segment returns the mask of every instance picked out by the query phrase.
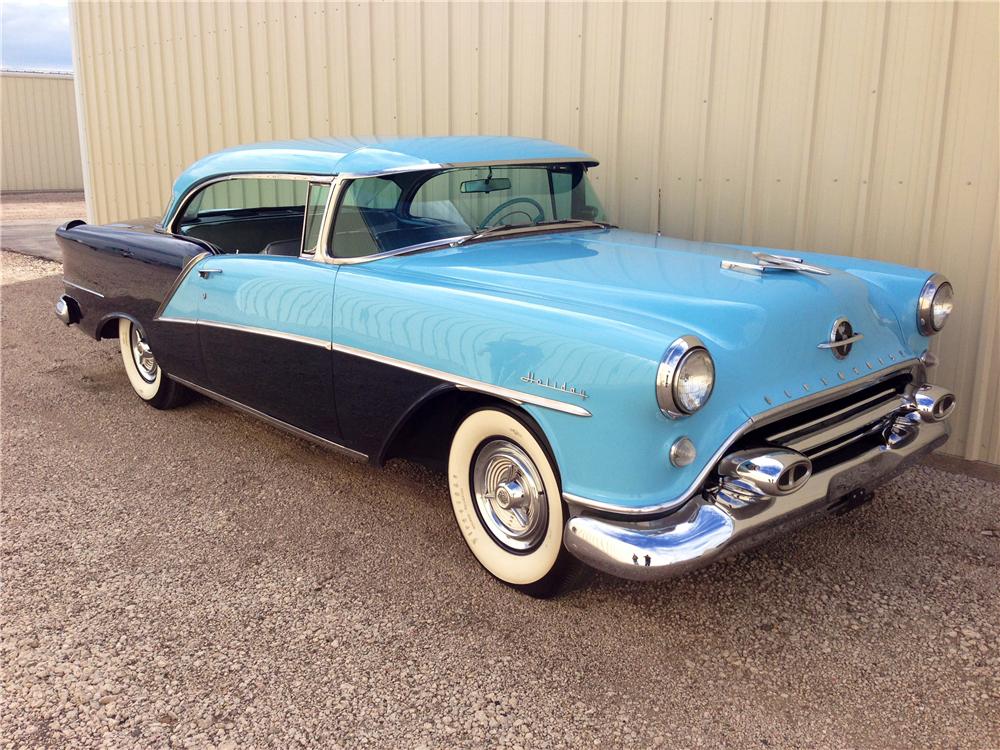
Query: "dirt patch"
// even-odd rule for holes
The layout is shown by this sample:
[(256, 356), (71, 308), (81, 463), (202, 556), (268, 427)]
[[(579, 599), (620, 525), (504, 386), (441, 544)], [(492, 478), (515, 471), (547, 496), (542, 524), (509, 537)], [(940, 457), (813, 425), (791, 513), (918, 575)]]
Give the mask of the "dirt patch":
[(0, 197), (0, 222), (27, 220), (42, 220), (51, 219), (59, 222), (75, 218), (86, 218), (86, 209), (83, 191), (56, 191), (36, 193), (3, 193)]

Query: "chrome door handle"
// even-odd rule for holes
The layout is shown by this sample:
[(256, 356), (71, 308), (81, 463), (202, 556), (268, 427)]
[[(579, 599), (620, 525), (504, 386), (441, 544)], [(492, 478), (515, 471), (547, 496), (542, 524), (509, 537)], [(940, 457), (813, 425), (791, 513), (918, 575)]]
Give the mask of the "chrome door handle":
[(207, 279), (211, 274), (221, 274), (223, 270), (212, 268), (206, 268), (197, 270), (199, 274), (203, 279)]

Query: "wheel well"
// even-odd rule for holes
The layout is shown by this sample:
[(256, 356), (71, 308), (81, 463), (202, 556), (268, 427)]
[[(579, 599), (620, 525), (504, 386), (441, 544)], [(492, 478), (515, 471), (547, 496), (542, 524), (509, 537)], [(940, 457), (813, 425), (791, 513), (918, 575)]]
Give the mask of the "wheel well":
[(108, 338), (113, 338), (117, 339), (119, 334), (119, 317), (113, 316), (102, 322), (98, 328), (96, 338), (100, 340)]
[(394, 432), (386, 442), (377, 460), (379, 466), (394, 458), (407, 459), (424, 465), (436, 471), (446, 471), (449, 452), (452, 438), (461, 421), (469, 414), (478, 409), (490, 407), (511, 413), (526, 424), (544, 448), (558, 477), (558, 468), (550, 445), (539, 425), (530, 415), (516, 404), (484, 394), (460, 390), (456, 388), (446, 388), (431, 394), (403, 417)]

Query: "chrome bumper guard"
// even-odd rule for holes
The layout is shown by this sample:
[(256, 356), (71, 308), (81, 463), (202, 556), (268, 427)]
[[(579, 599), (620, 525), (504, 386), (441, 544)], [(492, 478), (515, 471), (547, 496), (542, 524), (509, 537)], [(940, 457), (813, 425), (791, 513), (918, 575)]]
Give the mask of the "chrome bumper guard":
[[(919, 397), (899, 410), (892, 428), (886, 431), (884, 444), (811, 476), (793, 492), (781, 495), (743, 495), (740, 502), (732, 502), (724, 485), (706, 490), (666, 517), (647, 521), (622, 521), (590, 515), (576, 515), (566, 522), (563, 538), (567, 549), (586, 564), (617, 576), (637, 580), (652, 580), (670, 577), (737, 553), (841, 507), (844, 499), (872, 490), (947, 441), (950, 431), (946, 417), (954, 407), (954, 395), (936, 386), (922, 386)], [(726, 468), (727, 457), (719, 463)], [(931, 400), (938, 401), (936, 410)]]

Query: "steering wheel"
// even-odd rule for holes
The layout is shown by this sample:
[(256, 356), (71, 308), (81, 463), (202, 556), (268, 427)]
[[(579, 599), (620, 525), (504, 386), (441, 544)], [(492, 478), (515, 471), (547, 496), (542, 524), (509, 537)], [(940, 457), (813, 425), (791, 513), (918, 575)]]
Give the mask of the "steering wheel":
[(537, 210), (537, 215), (533, 218), (524, 210), (520, 209), (501, 214), (500, 219), (506, 218), (507, 216), (519, 213), (524, 214), (529, 220), (529, 222), (538, 222), (544, 220), (544, 209), (539, 202), (529, 197), (516, 197), (506, 201), (495, 208), (485, 217), (479, 228), (485, 228), (493, 226), (492, 221), (500, 214), (511, 206), (521, 203), (526, 203), (531, 205)]

